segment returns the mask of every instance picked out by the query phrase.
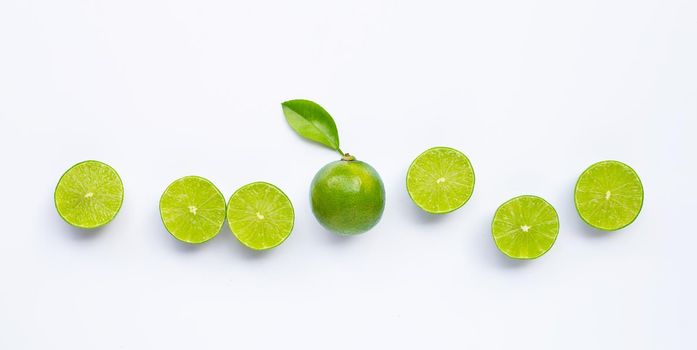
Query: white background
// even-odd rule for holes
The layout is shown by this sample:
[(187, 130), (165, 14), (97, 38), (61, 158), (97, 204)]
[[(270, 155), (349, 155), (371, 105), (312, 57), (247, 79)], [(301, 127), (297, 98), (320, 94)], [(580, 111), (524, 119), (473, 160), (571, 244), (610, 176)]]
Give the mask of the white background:
[[(695, 347), (695, 249), (697, 93), (697, 2), (692, 0), (476, 1), (97, 1), (1, 0), (0, 5), (0, 217), (0, 349), (32, 349), (373, 348), (687, 349)], [(177, 242), (162, 228), (158, 211), (159, 195), (173, 179), (192, 174), (208, 177), (228, 197), (236, 188), (258, 179), (275, 183), (289, 195), (296, 209), (296, 226), (288, 241), (274, 250), (258, 253), (243, 249), (226, 226), (216, 238), (198, 247)], [(334, 152), (300, 139), (285, 123), (279, 103), (292, 98), (311, 98), (326, 107), (338, 124), (343, 149), (372, 164), (383, 175), (388, 202), (380, 225), (362, 236), (342, 238), (323, 230), (310, 213), (308, 194), (311, 178), (322, 165), (339, 158)], [(633, 226), (606, 234), (586, 227), (575, 212), (571, 194), (577, 177), (592, 162), (616, 158), (637, 169), (646, 191), (644, 209)], [(103, 229), (85, 233), (62, 223), (53, 206), (53, 189), (61, 174), (74, 163), (87, 159), (106, 161), (122, 175), (126, 191), (124, 205), (116, 220)], [(462, 209), (442, 217), (427, 216), (411, 203), (404, 186), (406, 168), (420, 152), (435, 145), (453, 146), (471, 157), (477, 180), (473, 197)], [(490, 220), (497, 206), (511, 197), (525, 193), (543, 196), (557, 208), (562, 227), (555, 246), (537, 261), (511, 261), (496, 250), (490, 235)]]

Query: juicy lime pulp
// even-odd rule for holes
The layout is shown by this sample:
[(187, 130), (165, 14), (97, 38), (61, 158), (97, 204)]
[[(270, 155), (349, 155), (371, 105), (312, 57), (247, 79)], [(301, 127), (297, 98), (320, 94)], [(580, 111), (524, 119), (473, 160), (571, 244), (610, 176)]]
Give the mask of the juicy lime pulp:
[(61, 218), (71, 225), (81, 228), (94, 228), (102, 226), (110, 222), (116, 216), (120, 209), (123, 201), (124, 191), (123, 184), (117, 172), (107, 164), (93, 160), (88, 160), (74, 165), (63, 174), (56, 187), (54, 194), (54, 200), (55, 206)]
[(251, 249), (262, 250), (273, 248), (281, 244), (290, 234), (294, 225), (294, 210), (292, 204), (286, 195), (278, 188), (271, 184), (263, 182), (255, 182), (246, 185), (237, 190), (230, 198), (227, 209), (227, 217), (229, 226), (232, 232), (239, 241)]
[(312, 181), (310, 194), (313, 213), (320, 224), (327, 229), (335, 233), (347, 235), (362, 233), (372, 228), (380, 221), (385, 205), (385, 192), (383, 182), (375, 169), (365, 162), (354, 160), (340, 160), (328, 164), (319, 170)]
[(611, 231), (620, 229), (632, 223), (640, 213), (643, 203), (643, 186), (636, 172), (629, 166), (618, 161), (607, 160), (593, 164), (580, 175), (575, 187), (574, 200), (577, 211), (582, 219), (589, 225), (602, 230)]
[(425, 211), (434, 214), (442, 214), (451, 212), (463, 206), (470, 198), (473, 192), (475, 181), (473, 168), (468, 158), (462, 153), (454, 149), (446, 147), (435, 147), (425, 151), (414, 160), (407, 171), (406, 184), (408, 193), (415, 204)]
[(162, 194), (159, 205), (162, 222), (169, 233), (179, 240), (189, 243), (202, 243), (212, 238), (219, 233), (224, 222), (226, 205), (224, 197), (214, 184), (204, 178), (196, 176), (186, 176), (171, 183)]
[(492, 235), (497, 248), (510, 258), (519, 259), (534, 259), (546, 253), (553, 246), (559, 231), (559, 223), (558, 216), (553, 206), (540, 197), (529, 195), (523, 195), (512, 199), (504, 203), (497, 209), (492, 222)]

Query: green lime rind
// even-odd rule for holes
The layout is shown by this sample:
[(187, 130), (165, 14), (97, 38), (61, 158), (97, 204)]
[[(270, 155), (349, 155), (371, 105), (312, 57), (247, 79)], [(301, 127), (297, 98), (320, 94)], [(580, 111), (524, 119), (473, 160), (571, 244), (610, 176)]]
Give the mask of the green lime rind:
[(310, 185), (310, 196), (312, 211), (318, 222), (326, 229), (338, 235), (354, 235), (364, 233), (376, 226), (379, 222), (383, 214), (386, 202), (386, 194), (384, 184), (376, 169), (366, 162), (355, 160), (339, 160), (327, 164), (316, 173)]
[(225, 221), (226, 205), (224, 196), (214, 184), (205, 178), (197, 176), (187, 176), (176, 180), (169, 185), (161, 196), (159, 204), (160, 215), (165, 228), (173, 237), (183, 242), (195, 244), (203, 243), (215, 237), (220, 231)]
[(523, 195), (511, 199), (499, 206), (492, 221), (492, 236), (497, 247), (501, 252), (510, 258), (517, 259), (535, 259), (545, 254), (555, 243), (559, 230), (559, 219), (556, 211), (553, 206), (543, 199), (532, 195)]
[(579, 177), (574, 188), (574, 202), (577, 211), (582, 220), (592, 227), (606, 231), (614, 231), (624, 228), (635, 221), (643, 207), (644, 191), (642, 183), (637, 173), (629, 166), (621, 162), (613, 160), (606, 160), (590, 165)]
[(423, 210), (432, 214), (446, 214), (461, 208), (471, 198), (475, 184), (475, 174), (469, 158), (461, 152), (453, 148), (440, 146), (431, 148), (420, 154), (411, 164), (407, 172), (406, 181), (407, 192), (414, 203)]
[(278, 246), (287, 239), (293, 230), (295, 217), (294, 209), (290, 200), (282, 190), (272, 184), (264, 182), (253, 182), (242, 187), (235, 191), (228, 201), (227, 212), (228, 224), (233, 235), (245, 246), (254, 250), (267, 250)]
[(63, 174), (57, 183), (54, 194), (54, 204), (59, 215), (65, 222), (75, 227), (86, 229), (98, 228), (111, 222), (119, 212), (123, 203), (124, 191), (122, 180), (116, 171), (108, 165), (102, 162), (94, 160), (87, 160), (74, 165)]

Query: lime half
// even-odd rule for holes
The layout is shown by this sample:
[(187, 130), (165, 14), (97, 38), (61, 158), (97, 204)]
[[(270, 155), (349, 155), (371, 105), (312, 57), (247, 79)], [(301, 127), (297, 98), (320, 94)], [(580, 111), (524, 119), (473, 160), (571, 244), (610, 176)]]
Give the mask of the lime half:
[(559, 231), (559, 223), (558, 216), (554, 208), (546, 201), (540, 197), (529, 195), (523, 195), (512, 199), (501, 205), (496, 211), (492, 224), (492, 233), (494, 241), (498, 249), (510, 258), (519, 259), (534, 259), (546, 253), (553, 246)]
[(434, 214), (442, 214), (451, 212), (463, 206), (470, 198), (474, 189), (475, 177), (472, 166), (468, 158), (462, 153), (454, 149), (446, 147), (436, 147), (427, 150), (418, 156), (412, 163), (407, 171), (406, 184), (408, 193), (415, 204), (425, 211)]
[(179, 240), (189, 243), (202, 243), (216, 236), (220, 231), (225, 219), (225, 210), (226, 206), (224, 197), (214, 184), (204, 178), (196, 176), (186, 176), (175, 181), (169, 185), (161, 197), (159, 206), (162, 222), (169, 233)]
[(69, 224), (81, 228), (94, 228), (102, 226), (110, 222), (117, 215), (123, 202), (124, 190), (122, 182), (116, 171), (108, 165), (99, 161), (89, 160), (74, 165), (63, 174), (56, 187), (54, 195), (55, 206), (60, 216)]
[(227, 215), (228, 223), (232, 232), (243, 245), (255, 250), (263, 250), (273, 248), (281, 244), (290, 234), (294, 225), (294, 209), (288, 197), (278, 188), (271, 184), (263, 182), (255, 182), (246, 185), (237, 190), (231, 197), (228, 203)]
[(575, 187), (574, 199), (576, 208), (580, 216), (587, 224), (598, 229), (609, 231), (618, 230), (632, 223), (639, 214), (642, 207), (644, 194), (642, 184), (639, 177), (633, 169), (627, 165), (618, 161), (607, 160), (593, 164), (580, 175)]

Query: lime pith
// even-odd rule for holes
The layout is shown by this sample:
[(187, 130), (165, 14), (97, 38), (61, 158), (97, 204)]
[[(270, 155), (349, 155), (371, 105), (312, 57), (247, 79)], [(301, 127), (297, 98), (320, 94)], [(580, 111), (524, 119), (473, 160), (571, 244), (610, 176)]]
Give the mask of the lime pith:
[(212, 238), (219, 233), (224, 222), (226, 205), (224, 197), (214, 184), (204, 178), (196, 176), (187, 176), (172, 182), (162, 194), (159, 205), (162, 222), (169, 233), (179, 240), (189, 243), (202, 243)]
[(473, 192), (475, 180), (473, 168), (468, 158), (462, 153), (452, 148), (446, 147), (435, 147), (425, 151), (414, 160), (407, 171), (406, 184), (408, 193), (415, 204), (425, 211), (434, 214), (443, 214), (451, 212), (463, 206), (470, 198)]
[(589, 225), (600, 230), (611, 231), (618, 230), (627, 226), (633, 222), (639, 214), (643, 205), (644, 192), (642, 183), (636, 172), (629, 166), (618, 161), (607, 160), (596, 163), (587, 168), (579, 177), (575, 187), (574, 200), (577, 211), (582, 219)]
[(284, 242), (290, 234), (294, 225), (294, 210), (292, 204), (286, 195), (278, 188), (271, 184), (263, 182), (255, 182), (246, 185), (237, 190), (229, 199), (227, 211), (228, 224), (234, 236), (244, 245), (255, 250), (262, 250), (274, 248)]
[(105, 225), (115, 218), (122, 205), (124, 193), (123, 184), (119, 176), (113, 168), (106, 164), (98, 161), (90, 160), (75, 164), (63, 174), (56, 187), (54, 195), (55, 206), (62, 219), (71, 225), (81, 228), (95, 228)]
[(546, 253), (553, 246), (559, 231), (559, 220), (556, 211), (551, 204), (539, 197), (530, 195), (523, 195), (512, 199), (504, 203), (497, 209), (492, 222), (492, 235), (497, 248), (508, 257), (516, 259), (534, 259)]

